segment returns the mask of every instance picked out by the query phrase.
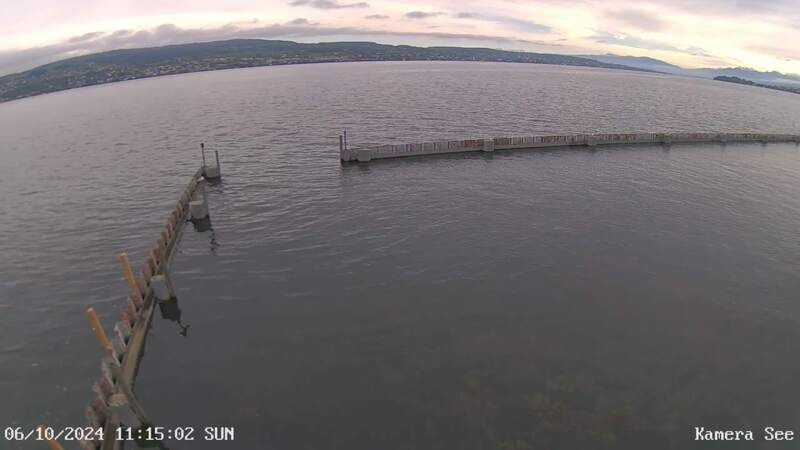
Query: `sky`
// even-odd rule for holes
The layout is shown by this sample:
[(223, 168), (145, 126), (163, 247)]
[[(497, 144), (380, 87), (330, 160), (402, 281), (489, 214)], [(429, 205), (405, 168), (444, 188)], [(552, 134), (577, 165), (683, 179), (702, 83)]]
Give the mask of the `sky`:
[(22, 1), (0, 0), (0, 74), (13, 73), (59, 59), (107, 50), (237, 38), (287, 39), (302, 42), (341, 41), (369, 41), (392, 44), (473, 46), (563, 54), (612, 54), (653, 57), (688, 68), (735, 66), (800, 74), (800, 0), (493, 0), (427, 1), (361, 0), (34, 0)]

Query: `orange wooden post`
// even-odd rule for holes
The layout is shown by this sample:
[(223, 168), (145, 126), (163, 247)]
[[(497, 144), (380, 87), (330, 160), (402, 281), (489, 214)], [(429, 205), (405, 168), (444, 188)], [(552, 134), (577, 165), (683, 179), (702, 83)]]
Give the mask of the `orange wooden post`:
[(94, 309), (90, 307), (86, 311), (87, 317), (94, 332), (101, 346), (104, 350), (111, 349), (111, 344), (100, 322)]
[(45, 435), (45, 425), (40, 425), (36, 428), (42, 438), (46, 440), (47, 443), (50, 450), (65, 450), (56, 440), (47, 438)]
[(119, 254), (119, 259), (122, 265), (124, 275), (127, 283), (128, 283), (130, 291), (137, 295), (141, 298), (144, 298), (135, 279), (133, 271), (129, 261), (127, 253), (124, 252)]

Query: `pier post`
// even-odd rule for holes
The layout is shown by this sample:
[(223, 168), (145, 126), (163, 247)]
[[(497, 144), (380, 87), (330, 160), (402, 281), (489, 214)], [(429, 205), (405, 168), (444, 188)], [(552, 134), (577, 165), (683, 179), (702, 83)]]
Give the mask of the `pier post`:
[(206, 166), (206, 161), (204, 149), (204, 143), (201, 142), (200, 144), (201, 148), (202, 162), (204, 170)]
[(206, 179), (211, 180), (216, 180), (220, 178), (220, 171), (218, 166), (214, 167), (215, 166), (205, 166), (203, 175)]
[(493, 152), (495, 148), (495, 146), (494, 139), (484, 139), (482, 145), (482, 152)]
[(343, 137), (340, 133), (339, 138), (340, 156), (340, 160), (343, 162), (349, 162), (350, 160), (350, 156), (349, 151), (345, 148), (344, 143)]
[(129, 287), (130, 292), (135, 295), (139, 297), (140, 299), (144, 299), (143, 294), (138, 285), (135, 279), (133, 271), (129, 261), (127, 253), (121, 252), (118, 257), (122, 265), (123, 271), (124, 276)]
[(216, 180), (221, 178), (221, 170), (220, 166), (218, 150), (214, 151), (215, 155), (216, 165), (214, 166), (208, 166), (206, 162), (204, 150), (204, 145), (200, 144), (203, 149), (203, 158), (202, 173), (203, 177), (209, 180)]
[(357, 152), (357, 158), (358, 162), (367, 162), (371, 161), (371, 150), (369, 149), (358, 149)]
[(189, 202), (191, 218), (193, 221), (197, 221), (205, 219), (209, 217), (209, 213), (206, 196), (202, 195), (198, 200), (194, 200)]
[(112, 349), (111, 343), (106, 334), (98, 317), (94, 308), (89, 307), (86, 311), (86, 314), (89, 321), (91, 327), (95, 334), (97, 339), (104, 351)]
[(115, 394), (110, 397), (108, 402), (112, 412), (121, 414), (120, 418), (122, 422), (128, 425), (134, 425), (136, 420), (143, 426), (153, 424), (133, 392), (128, 380), (125, 379), (119, 366), (112, 364), (108, 364), (114, 379), (115, 383), (121, 394)]
[(158, 301), (163, 302), (171, 300), (176, 298), (171, 280), (166, 270), (161, 274), (156, 275), (151, 278), (151, 286), (153, 290), (154, 296)]
[(123, 393), (118, 393), (116, 394), (112, 394), (108, 399), (108, 404), (111, 414), (117, 418), (121, 423), (135, 428), (139, 420), (133, 412)]
[(48, 446), (50, 450), (64, 450), (64, 448), (55, 440), (47, 437), (46, 432), (45, 433), (46, 428), (44, 425), (40, 425), (36, 428), (41, 437), (46, 441)]

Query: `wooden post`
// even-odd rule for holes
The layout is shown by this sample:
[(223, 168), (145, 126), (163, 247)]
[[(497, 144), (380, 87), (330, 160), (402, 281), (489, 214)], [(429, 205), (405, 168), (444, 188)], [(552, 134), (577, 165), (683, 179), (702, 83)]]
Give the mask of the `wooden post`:
[(215, 151), (216, 165), (219, 172), (221, 174), (220, 164), (218, 152), (216, 149)]
[(47, 443), (50, 450), (65, 450), (56, 440), (47, 438), (45, 435), (45, 425), (40, 425), (36, 428), (42, 438), (45, 439)]
[(115, 379), (116, 385), (125, 397), (131, 410), (135, 414), (141, 425), (148, 425), (152, 424), (144, 409), (134, 394), (130, 385), (123, 375), (119, 367), (110, 363), (109, 367)]
[(200, 146), (201, 146), (202, 161), (203, 165), (203, 170), (205, 170), (206, 162), (204, 148), (204, 143), (201, 142)]
[(124, 252), (119, 254), (119, 259), (122, 265), (125, 278), (129, 286), (130, 291), (136, 295), (143, 299), (144, 298), (136, 282), (133, 271), (130, 264), (127, 253)]
[(105, 350), (111, 349), (111, 344), (100, 322), (94, 309), (90, 307), (86, 311), (87, 317), (94, 332), (101, 346)]
[(158, 255), (158, 253), (156, 249), (151, 249), (151, 250), (149, 255), (151, 260), (152, 259), (155, 265), (154, 272), (160, 266), (158, 265), (163, 265)]
[(343, 131), (344, 148), (346, 149), (348, 148), (347, 143), (347, 132), (345, 128)]
[(142, 304), (142, 302), (140, 299), (137, 303), (136, 297), (132, 295), (129, 295), (128, 299), (128, 303), (132, 306), (134, 311), (138, 311)]

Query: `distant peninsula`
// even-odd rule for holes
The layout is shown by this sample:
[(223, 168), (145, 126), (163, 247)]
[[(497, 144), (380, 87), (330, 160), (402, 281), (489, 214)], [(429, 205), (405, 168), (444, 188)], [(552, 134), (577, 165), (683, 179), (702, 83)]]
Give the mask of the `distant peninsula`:
[(713, 80), (739, 84), (740, 84), (758, 87), (800, 94), (800, 86), (796, 87), (790, 86), (782, 86), (758, 83), (749, 80), (734, 76), (717, 76)]
[(22, 72), (0, 77), (0, 102), (75, 88), (135, 79), (194, 72), (277, 65), (334, 62), (390, 61), (487, 61), (565, 65), (641, 71), (650, 70), (574, 56), (498, 50), (486, 48), (438, 47), (421, 47), (402, 45), (386, 45), (368, 42), (298, 43), (289, 41), (250, 39), (231, 40), (144, 48), (117, 50), (65, 59)]

